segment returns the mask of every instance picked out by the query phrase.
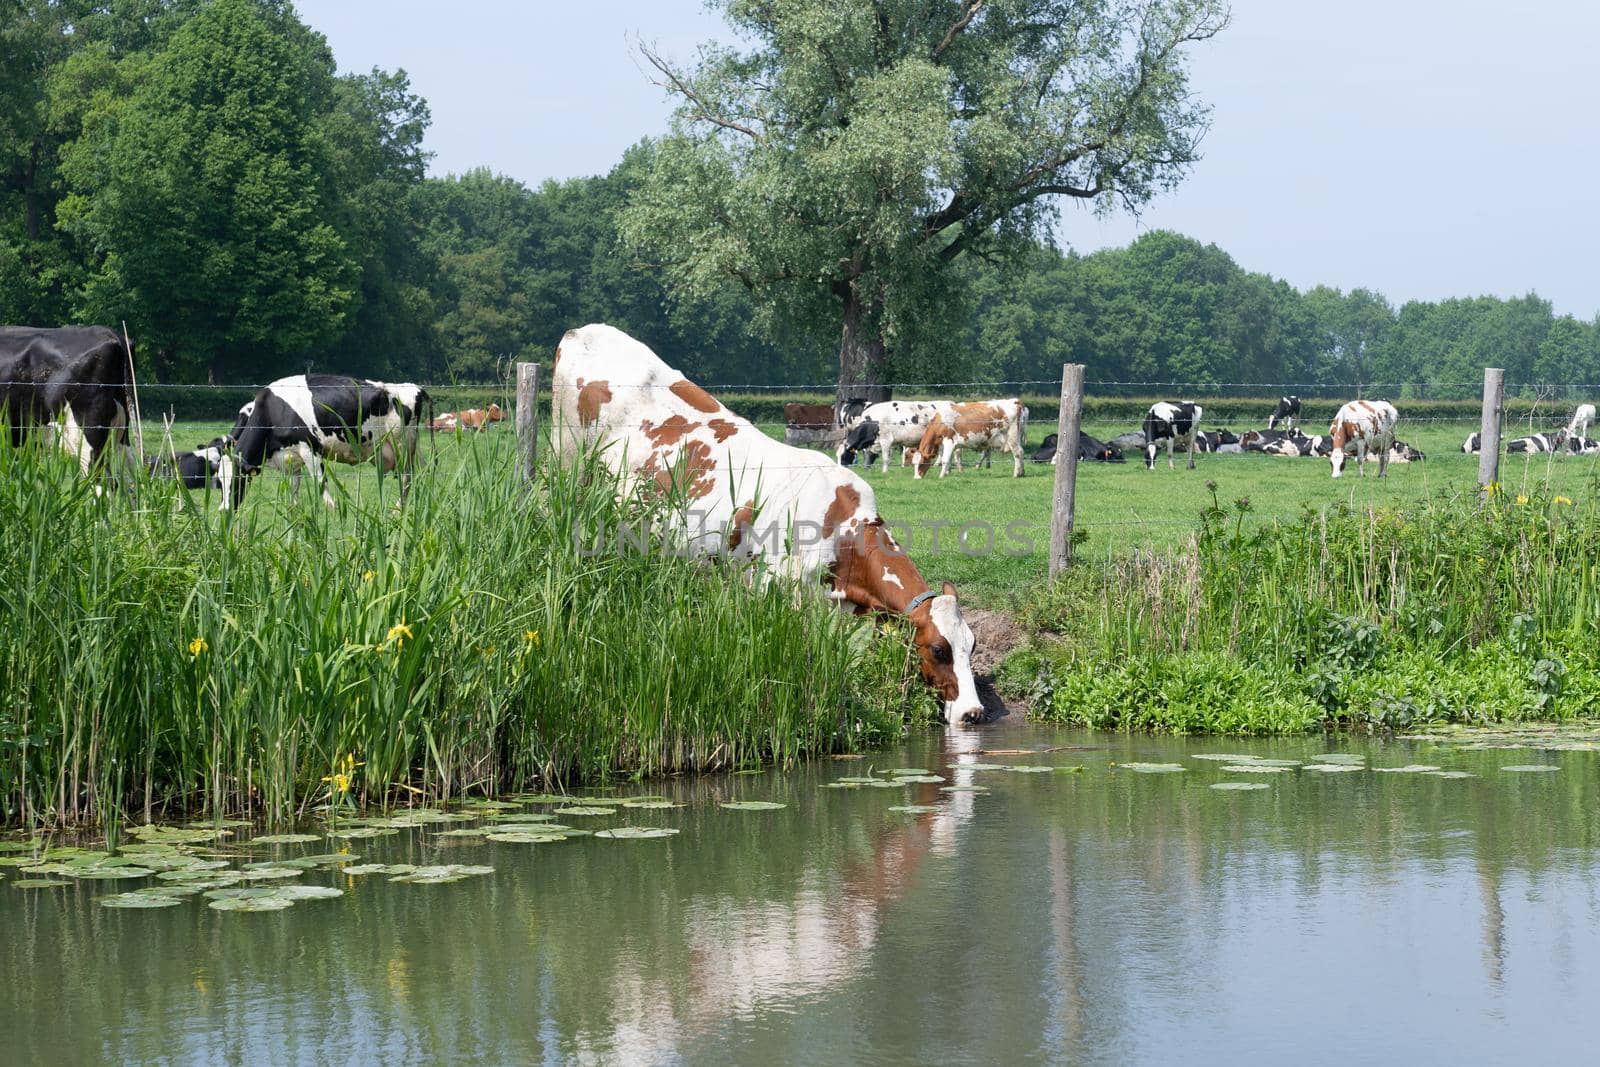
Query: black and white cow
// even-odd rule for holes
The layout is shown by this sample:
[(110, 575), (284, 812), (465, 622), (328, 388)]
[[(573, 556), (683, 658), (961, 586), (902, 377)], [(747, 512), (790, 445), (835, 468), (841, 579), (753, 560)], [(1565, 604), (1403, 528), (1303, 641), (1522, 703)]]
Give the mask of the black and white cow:
[(1402, 441), (1397, 440), (1392, 443), (1389, 455), (1389, 463), (1403, 463), (1420, 462), (1425, 460), (1425, 453)]
[(1268, 429), (1276, 429), (1281, 422), (1286, 429), (1292, 430), (1297, 427), (1301, 412), (1301, 403), (1298, 396), (1288, 395), (1280, 398), (1273, 412), (1269, 417), (1267, 424)]
[(1146, 444), (1146, 440), (1142, 429), (1121, 434), (1111, 439), (1107, 444), (1121, 452), (1136, 451), (1143, 451)]
[[(248, 480), (269, 463), (292, 474), (296, 491), (302, 470), (323, 490), (323, 499), (331, 508), (337, 505), (324, 483), (322, 465), (324, 458), (354, 464), (378, 456), (382, 471), (400, 469), (402, 501), (407, 493), (415, 457), (420, 413), (432, 401), (421, 387), (408, 383), (389, 383), (332, 375), (294, 375), (268, 384), (241, 412), (232, 436), (233, 479), (226, 501), (231, 507), (242, 499)], [(214, 486), (221, 490), (220, 471)]]
[(1565, 442), (1567, 451), (1574, 454), (1588, 454), (1600, 452), (1600, 440), (1584, 437), (1568, 435)]
[[(1079, 440), (1079, 462), (1099, 462), (1122, 463), (1127, 461), (1121, 450), (1106, 442), (1102, 442), (1088, 434), (1080, 433)], [(1045, 436), (1040, 446), (1032, 455), (1032, 462), (1056, 464), (1058, 456), (1057, 441), (1059, 435), (1052, 433)]]
[(845, 466), (853, 465), (858, 455), (865, 454), (869, 467), (876, 460), (878, 449), (879, 424), (874, 419), (865, 419), (856, 422), (847, 430), (838, 457), (838, 462)]
[(1240, 437), (1241, 449), (1246, 452), (1267, 452), (1272, 447), (1283, 441), (1292, 437), (1292, 433), (1271, 429), (1264, 430), (1248, 430)]
[(1195, 436), (1204, 411), (1201, 406), (1190, 402), (1162, 402), (1154, 403), (1148, 410), (1143, 423), (1144, 447), (1147, 469), (1153, 470), (1160, 441), (1166, 440), (1169, 469), (1173, 468), (1172, 454), (1175, 445), (1188, 450), (1188, 469), (1195, 469)]
[(35, 426), (78, 461), (84, 473), (109, 453), (117, 453), (126, 462), (129, 403), (129, 354), (121, 336), (104, 326), (73, 326), (56, 328), (0, 327), (0, 408), (15, 446)]
[(1469, 454), (1475, 454), (1481, 452), (1481, 437), (1480, 432), (1471, 432), (1464, 441), (1462, 447), (1463, 452)]
[(1551, 453), (1565, 450), (1566, 432), (1563, 428), (1552, 434), (1534, 434), (1512, 440), (1506, 444), (1506, 453), (1522, 454)]
[(1202, 453), (1241, 453), (1243, 449), (1239, 436), (1226, 429), (1220, 429), (1209, 431), (1204, 431), (1197, 435), (1196, 443)]

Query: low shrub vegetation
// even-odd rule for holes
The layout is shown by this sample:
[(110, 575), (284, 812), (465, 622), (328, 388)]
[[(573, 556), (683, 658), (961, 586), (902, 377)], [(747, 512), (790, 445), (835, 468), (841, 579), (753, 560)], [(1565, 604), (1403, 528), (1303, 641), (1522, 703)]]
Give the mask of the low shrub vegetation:
[(530, 487), (509, 478), (511, 435), (465, 439), (418, 480), (404, 509), (395, 508), (396, 481), (365, 482), (332, 514), (311, 490), (292, 500), (283, 481), (256, 486), (237, 516), (165, 482), (100, 494), (55, 452), (0, 446), (0, 816), (0, 822), (92, 821), (162, 811), (288, 819), (315, 804), (408, 802), (572, 780), (717, 768), (872, 744), (901, 734), (905, 716), (928, 712), (906, 634), (892, 626), (876, 641), (869, 626), (786, 588), (716, 564), (582, 548), (573, 534), (649, 517), (618, 501), (610, 477), (594, 465), (546, 466)]
[(1028, 602), (1023, 617), (1036, 638), (1004, 664), (1000, 682), (1013, 695), (1031, 695), (1038, 717), (1094, 727), (1190, 732), (1269, 733), (1332, 727), (1391, 730), (1435, 722), (1482, 723), (1535, 718), (1557, 720), (1600, 714), (1600, 659), (1595, 649), (1600, 616), (1600, 518), (1591, 489), (1580, 506), (1567, 496), (1496, 492), (1481, 506), (1474, 494), (1440, 493), (1407, 508), (1335, 506), (1291, 519), (1249, 523), (1250, 501), (1220, 502), (1214, 490), (1195, 537), (1178, 549), (1146, 550), (1080, 565)]

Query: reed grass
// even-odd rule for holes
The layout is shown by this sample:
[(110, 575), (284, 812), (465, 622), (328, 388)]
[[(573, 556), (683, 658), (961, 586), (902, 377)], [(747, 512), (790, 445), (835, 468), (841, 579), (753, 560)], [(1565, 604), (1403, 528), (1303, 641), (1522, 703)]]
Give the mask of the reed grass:
[(1498, 492), (1481, 506), (1474, 493), (1448, 492), (1405, 506), (1309, 509), (1298, 518), (1254, 523), (1250, 501), (1220, 502), (1214, 491), (1194, 537), (1179, 549), (1143, 551), (1079, 568), (1030, 602), (1025, 617), (1034, 630), (1049, 634), (1007, 665), (1004, 678), (1013, 689), (1032, 689), (1040, 716), (1089, 725), (1238, 733), (1294, 732), (1336, 725), (1386, 729), (1436, 721), (1486, 722), (1534, 718), (1561, 719), (1600, 714), (1600, 514), (1592, 487), (1581, 502), (1548, 491)]
[(282, 823), (316, 804), (418, 802), (583, 779), (705, 770), (862, 746), (900, 735), (906, 715), (928, 710), (903, 633), (869, 641), (872, 629), (786, 587), (713, 563), (611, 551), (591, 556), (573, 535), (651, 517), (617, 498), (614, 482), (596, 464), (546, 465), (528, 486), (514, 479), (510, 435), (480, 435), (421, 473), (403, 510), (392, 478), (346, 497), (336, 514), (311, 493), (258, 485), (244, 509), (232, 515), (166, 481), (101, 494), (55, 453), (0, 440), (0, 797), (0, 822), (50, 824), (173, 814), (244, 814)]

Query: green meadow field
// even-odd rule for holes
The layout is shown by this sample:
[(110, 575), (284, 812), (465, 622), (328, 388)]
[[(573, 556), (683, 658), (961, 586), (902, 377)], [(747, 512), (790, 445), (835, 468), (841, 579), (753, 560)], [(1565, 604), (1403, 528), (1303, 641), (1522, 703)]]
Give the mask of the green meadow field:
[[(1475, 492), (1479, 457), (1461, 452), (1460, 444), (1473, 425), (1459, 420), (1408, 426), (1402, 413), (1399, 436), (1427, 454), (1423, 462), (1392, 465), (1387, 478), (1359, 477), (1352, 462), (1335, 482), (1326, 458), (1290, 458), (1253, 454), (1202, 454), (1191, 472), (1182, 453), (1174, 453), (1175, 470), (1168, 470), (1164, 451), (1150, 472), (1135, 452), (1123, 464), (1081, 463), (1078, 469), (1076, 521), (1079, 558), (1102, 559), (1142, 549), (1175, 548), (1194, 536), (1200, 511), (1215, 497), (1225, 504), (1248, 498), (1245, 526), (1300, 518), (1305, 512), (1340, 505), (1353, 508), (1414, 504), (1435, 496)], [(968, 455), (966, 470), (916, 481), (895, 459), (886, 475), (876, 466), (855, 468), (877, 491), (879, 506), (930, 581), (955, 581), (966, 599), (986, 607), (1006, 608), (1035, 588), (1046, 573), (1054, 467), (1028, 462), (1022, 479), (1011, 478), (1009, 459), (998, 456), (990, 469), (975, 469)], [(1563, 495), (1580, 502), (1593, 498), (1600, 483), (1600, 455), (1545, 455), (1502, 456), (1501, 481), (1507, 496)], [(447, 468), (473, 454), (474, 435), (424, 434), (421, 448), (424, 459)], [(174, 423), (174, 443), (182, 450), (229, 430), (229, 422)], [(333, 478), (351, 491), (368, 492), (378, 484), (375, 468), (328, 464)], [(268, 470), (251, 490), (245, 507), (274, 498), (285, 476)], [(1121, 423), (1087, 423), (1084, 431), (1104, 440), (1135, 427)], [(1029, 452), (1054, 426), (1030, 425)], [(782, 425), (763, 422), (762, 429), (781, 439)], [(490, 434), (511, 434), (510, 422), (491, 427)], [(147, 427), (147, 450), (160, 439)], [(425, 464), (418, 477), (430, 477), (431, 465)], [(1507, 439), (1524, 431), (1507, 426)], [(1323, 429), (1313, 421), (1307, 432)]]

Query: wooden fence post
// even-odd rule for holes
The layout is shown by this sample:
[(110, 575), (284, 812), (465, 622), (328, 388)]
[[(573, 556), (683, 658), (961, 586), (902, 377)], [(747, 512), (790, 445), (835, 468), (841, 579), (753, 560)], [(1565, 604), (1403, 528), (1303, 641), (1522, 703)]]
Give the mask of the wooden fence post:
[(1078, 459), (1084, 376), (1084, 364), (1064, 364), (1058, 417), (1056, 463), (1051, 516), (1051, 542), (1049, 562), (1049, 576), (1054, 579), (1072, 561), (1072, 538), (1075, 508), (1075, 478)]
[(531, 362), (516, 362), (515, 425), (521, 459), (519, 463), (524, 480), (532, 480), (536, 467), (538, 440), (538, 386), (539, 364)]
[(1479, 473), (1480, 497), (1487, 497), (1490, 484), (1498, 483), (1499, 477), (1500, 443), (1504, 396), (1504, 370), (1499, 368), (1485, 368), (1484, 375), (1480, 436), (1480, 462)]

